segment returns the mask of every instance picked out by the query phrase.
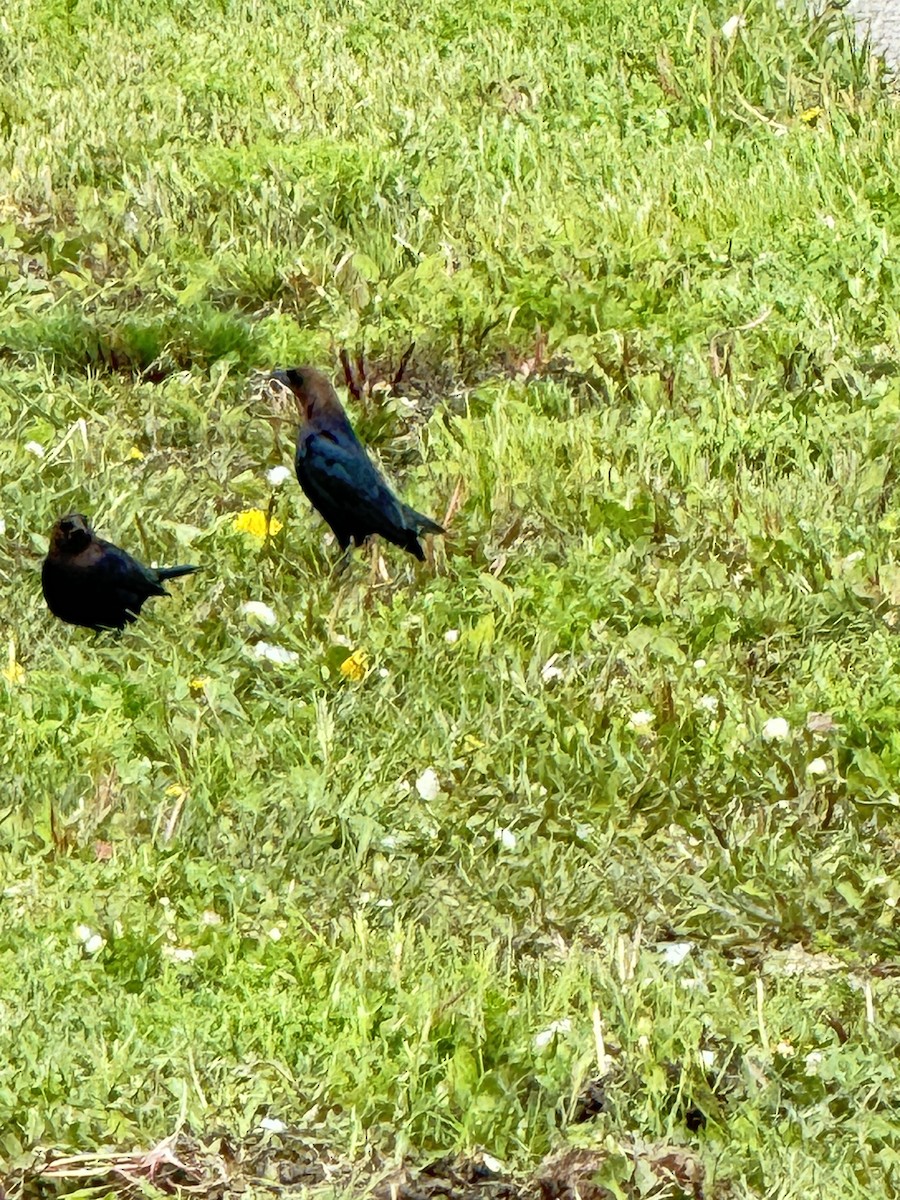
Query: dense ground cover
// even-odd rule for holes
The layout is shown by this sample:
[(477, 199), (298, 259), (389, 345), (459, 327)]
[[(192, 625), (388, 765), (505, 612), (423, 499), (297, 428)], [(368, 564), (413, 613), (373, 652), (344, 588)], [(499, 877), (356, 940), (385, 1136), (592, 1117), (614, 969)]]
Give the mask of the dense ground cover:
[[(8, 1173), (30, 1164), (36, 1147), (148, 1146), (177, 1130), (280, 1152), (310, 1140), (350, 1162), (481, 1149), (522, 1173), (563, 1147), (591, 1147), (611, 1195), (676, 1194), (703, 1170), (705, 1195), (894, 1196), (897, 1185), (898, 734), (898, 270), (900, 123), (894, 97), (833, 15), (811, 21), (803, 5), (749, 4), (742, 27), (729, 7), (683, 3), (266, 2), (24, 0), (0, 15), (0, 632), (3, 636), (0, 986), (0, 1148)], [(409, 501), (451, 524), (425, 568), (386, 550), (387, 572), (332, 575), (335, 551), (293, 481), (273, 486), (266, 472), (291, 460), (291, 427), (273, 422), (259, 372), (297, 360), (336, 367), (339, 348), (368, 354), (370, 387), (353, 418)], [(53, 518), (75, 508), (147, 561), (197, 560), (206, 567), (116, 642), (53, 623), (40, 601), (39, 566)], [(647, 1165), (669, 1143), (694, 1164), (674, 1180)], [(415, 341), (400, 397), (380, 387)], [(268, 539), (246, 531), (253, 509), (275, 515)], [(274, 610), (272, 628), (241, 610), (250, 600)], [(289, 652), (284, 663), (260, 657), (260, 640)]]

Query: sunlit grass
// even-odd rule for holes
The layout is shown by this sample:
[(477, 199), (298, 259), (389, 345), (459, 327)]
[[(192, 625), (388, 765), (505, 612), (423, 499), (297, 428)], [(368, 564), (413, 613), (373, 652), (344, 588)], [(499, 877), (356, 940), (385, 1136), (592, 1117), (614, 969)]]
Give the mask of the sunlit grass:
[[(148, 1145), (179, 1127), (244, 1139), (275, 1118), (354, 1157), (483, 1149), (523, 1172), (568, 1144), (604, 1149), (606, 1186), (636, 1195), (635, 1162), (609, 1148), (665, 1142), (691, 1148), (706, 1171), (706, 1195), (871, 1196), (894, 1186), (897, 1100), (898, 721), (898, 532), (897, 113), (895, 99), (834, 14), (811, 21), (804, 5), (731, 9), (683, 4), (411, 6), (401, 3), (68, 4), (28, 0), (0, 21), (6, 84), (0, 85), (0, 590), (0, 726), (3, 736), (0, 1155), (20, 1167), (36, 1146)], [(261, 371), (305, 360), (336, 371), (340, 348), (368, 356), (369, 388), (351, 416), (406, 500), (450, 525), (425, 567), (387, 546), (337, 572), (337, 549), (290, 475), (293, 435), (260, 387)], [(194, 561), (205, 567), (116, 641), (54, 623), (40, 599), (39, 566), (53, 519), (74, 509), (145, 561)], [(579, 1092), (602, 1073), (607, 1105), (588, 1122), (573, 1124)], [(385, 386), (415, 341), (400, 397)]]

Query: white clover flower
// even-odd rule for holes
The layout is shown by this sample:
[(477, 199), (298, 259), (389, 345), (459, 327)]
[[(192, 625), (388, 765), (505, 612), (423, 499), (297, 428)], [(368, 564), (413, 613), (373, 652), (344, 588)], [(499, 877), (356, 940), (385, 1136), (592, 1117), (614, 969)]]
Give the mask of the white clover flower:
[(821, 757), (816, 757), (806, 766), (806, 773), (817, 776), (826, 774), (828, 770), (828, 764), (825, 759)]
[(85, 953), (92, 956), (98, 953), (106, 945), (106, 940), (99, 934), (94, 934), (84, 942), (84, 947)]
[(781, 717), (772, 717), (767, 721), (763, 727), (762, 734), (763, 738), (768, 741), (779, 741), (786, 740), (790, 735), (790, 726), (786, 719)]
[(251, 600), (242, 604), (240, 608), (242, 614), (255, 620), (261, 624), (270, 627), (274, 627), (277, 623), (277, 617), (273, 609), (262, 602)]
[(497, 827), (494, 832), (494, 837), (502, 846), (506, 850), (514, 850), (517, 844), (517, 838), (513, 831), (507, 828)]
[(278, 465), (269, 469), (266, 473), (266, 479), (273, 488), (281, 487), (291, 476), (291, 472), (289, 468), (283, 465)]
[(824, 1056), (821, 1051), (815, 1050), (807, 1054), (805, 1058), (805, 1076), (817, 1076), (819, 1066), (823, 1060)]
[(690, 942), (673, 942), (662, 947), (661, 954), (664, 962), (670, 966), (679, 966), (687, 957), (694, 948), (694, 944)]
[(717, 696), (709, 694), (701, 697), (698, 702), (698, 707), (712, 713), (718, 711), (719, 701)]
[(721, 31), (724, 38), (728, 41), (732, 40), (735, 35), (738, 31), (746, 26), (746, 19), (743, 14), (738, 13), (731, 16), (723, 25)]
[(195, 952), (191, 947), (173, 946), (164, 946), (162, 952), (174, 962), (184, 963), (192, 961), (195, 957)]
[(554, 653), (546, 662), (543, 666), (541, 672), (541, 677), (544, 683), (548, 683), (563, 676), (563, 670), (555, 664), (560, 655)]
[(445, 632), (444, 637), (445, 642), (452, 645), (458, 641), (459, 637), (459, 629), (450, 629)]
[(44, 447), (36, 441), (30, 441), (25, 444), (24, 449), (39, 459), (43, 459), (46, 453)]
[(440, 789), (440, 783), (437, 775), (433, 768), (428, 767), (417, 779), (415, 784), (416, 790), (421, 799), (427, 802), (434, 801), (438, 796)]
[(75, 928), (74, 932), (77, 939), (83, 943), (86, 943), (93, 935), (93, 931), (87, 926), (83, 924), (78, 924)]
[(287, 1131), (287, 1126), (284, 1122), (276, 1118), (265, 1117), (260, 1120), (258, 1127), (261, 1131), (281, 1134)]
[(629, 715), (629, 724), (637, 733), (649, 733), (655, 720), (654, 714), (646, 710), (640, 710)]
[(270, 662), (280, 665), (291, 665), (299, 660), (299, 654), (280, 646), (270, 644), (264, 641), (259, 641), (251, 648), (251, 652), (256, 659)]
[(780, 1041), (775, 1048), (775, 1052), (781, 1056), (786, 1058), (790, 1058), (794, 1056), (796, 1052), (794, 1046), (790, 1043), (786, 1041)]
[(535, 1048), (539, 1050), (543, 1049), (549, 1045), (557, 1034), (569, 1033), (571, 1030), (571, 1020), (567, 1018), (552, 1021), (547, 1028), (537, 1033), (534, 1038), (534, 1042)]

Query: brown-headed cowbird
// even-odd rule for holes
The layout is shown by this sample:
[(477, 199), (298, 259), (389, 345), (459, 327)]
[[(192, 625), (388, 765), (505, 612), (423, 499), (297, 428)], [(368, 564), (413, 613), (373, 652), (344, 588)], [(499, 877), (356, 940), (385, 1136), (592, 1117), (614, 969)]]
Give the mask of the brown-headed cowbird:
[(53, 527), (48, 554), (42, 567), (42, 585), (44, 597), (51, 612), (61, 620), (96, 630), (122, 630), (126, 624), (134, 622), (148, 597), (168, 594), (162, 585), (165, 580), (192, 573), (200, 569), (195, 566), (153, 568), (143, 565), (122, 549), (96, 536), (85, 515), (74, 513), (61, 517)]
[(445, 532), (438, 523), (411, 508), (396, 497), (370, 459), (356, 435), (331, 383), (322, 372), (306, 366), (272, 372), (272, 378), (292, 392), (302, 414), (295, 455), (295, 468), (300, 485), (313, 506), (329, 524), (343, 550), (352, 544), (361, 545), (373, 534), (378, 534), (423, 561), (424, 554), (418, 539), (419, 534)]

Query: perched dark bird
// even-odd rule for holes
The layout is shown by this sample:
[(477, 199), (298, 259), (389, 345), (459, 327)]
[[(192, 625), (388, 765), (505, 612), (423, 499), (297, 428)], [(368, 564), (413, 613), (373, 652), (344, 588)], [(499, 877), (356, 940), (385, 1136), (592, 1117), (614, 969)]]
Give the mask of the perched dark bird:
[(120, 548), (96, 536), (85, 515), (74, 513), (61, 517), (53, 527), (48, 554), (42, 567), (42, 585), (44, 597), (51, 612), (63, 621), (100, 631), (109, 629), (122, 630), (126, 624), (134, 622), (148, 597), (168, 594), (162, 585), (165, 580), (192, 573), (200, 569), (195, 566), (156, 568), (147, 567)]
[(372, 534), (378, 534), (421, 560), (425, 557), (417, 536), (427, 533), (444, 533), (443, 528), (436, 522), (411, 508), (396, 497), (370, 459), (355, 433), (331, 383), (322, 372), (306, 366), (272, 372), (272, 378), (292, 392), (302, 414), (295, 455), (295, 468), (300, 485), (313, 506), (331, 527), (342, 549), (364, 543)]

